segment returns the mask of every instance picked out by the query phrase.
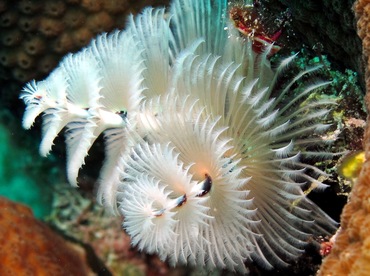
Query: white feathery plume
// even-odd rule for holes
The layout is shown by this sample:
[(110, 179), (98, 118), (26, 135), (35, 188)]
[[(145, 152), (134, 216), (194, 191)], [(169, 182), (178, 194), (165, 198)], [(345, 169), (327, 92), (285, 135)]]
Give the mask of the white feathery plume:
[(65, 77), (60, 73), (62, 72), (55, 70), (45, 81), (35, 82), (34, 80), (27, 84), (23, 90), (23, 92), (20, 97), (25, 103), (27, 105), (23, 120), (23, 127), (28, 130), (33, 124), (36, 117), (46, 110), (52, 108), (57, 108), (59, 102), (64, 102), (65, 98), (65, 86), (66, 88)]
[(292, 92), (292, 87), (315, 74), (319, 67), (306, 69), (284, 84), (279, 83), (282, 75), (294, 60), (295, 55), (286, 58), (272, 71), (269, 57), (273, 44), (268, 44), (262, 53), (254, 53), (251, 38), (242, 38), (227, 17), (228, 4), (226, 0), (173, 0), (169, 10), (148, 8), (135, 18), (131, 16), (126, 30), (101, 35), (79, 53), (67, 56), (60, 65), (45, 81), (27, 83), (21, 96), (27, 106), (22, 126), (29, 129), (38, 115), (44, 113), (43, 134), (40, 150), (42, 155), (48, 154), (56, 135), (66, 126), (68, 181), (75, 185), (78, 171), (96, 138), (104, 132), (106, 147), (106, 157), (99, 180), (97, 200), (113, 213), (121, 213), (124, 218), (123, 226), (139, 249), (157, 254), (172, 265), (181, 264), (223, 268), (248, 273), (245, 262), (255, 261), (268, 268), (284, 266), (299, 256), (311, 235), (327, 233), (335, 229), (335, 223), (304, 195), (301, 187), (308, 182), (322, 189), (325, 185), (314, 178), (324, 172), (305, 162), (305, 158), (329, 158), (331, 153), (306, 150), (312, 146), (326, 144), (316, 135), (326, 131), (327, 125), (322, 122), (334, 102), (330, 100), (311, 101), (308, 95), (329, 84), (318, 80), (301, 86), (299, 92)]
[(67, 111), (64, 107), (67, 101), (65, 88), (66, 86), (66, 76), (61, 70), (57, 70), (46, 80), (44, 84), (47, 84), (47, 90), (57, 96), (53, 99), (54, 103), (49, 105), (49, 106), (44, 112), (43, 116), (42, 135), (42, 139), (39, 151), (42, 156), (47, 156), (51, 149), (53, 144), (54, 140), (59, 133), (67, 124), (70, 120), (70, 117)]
[(109, 35), (105, 34), (96, 38), (91, 44), (90, 50), (92, 55), (97, 59), (100, 69), (101, 85), (99, 106), (94, 111), (96, 114), (98, 129), (94, 130), (97, 137), (104, 130), (106, 159), (99, 178), (99, 182), (104, 184), (98, 187), (97, 199), (100, 204), (103, 204), (110, 213), (118, 213), (116, 201), (115, 197), (116, 185), (119, 181), (119, 174), (117, 168), (119, 165), (119, 157), (127, 148), (127, 144), (125, 141), (125, 134), (131, 126), (126, 125), (130, 122), (133, 124), (142, 98), (143, 87), (142, 82), (143, 78), (142, 74), (145, 69), (141, 55), (140, 46), (128, 32), (116, 31)]
[(172, 1), (170, 12), (171, 16), (170, 21), (173, 32), (175, 52), (178, 54), (192, 44), (197, 39), (201, 38), (206, 42), (197, 49), (195, 53), (200, 55), (211, 53), (222, 56), (225, 54), (225, 49), (230, 42), (232, 41), (227, 39), (228, 33), (226, 29), (227, 11), (227, 1), (218, 1), (217, 3), (213, 1)]
[(23, 120), (23, 127), (27, 129), (31, 127), (36, 117), (44, 112), (43, 137), (40, 147), (40, 154), (45, 157), (49, 152), (52, 146), (54, 138), (55, 138), (63, 127), (67, 124), (68, 120), (66, 113), (65, 105), (67, 100), (66, 97), (66, 86), (67, 88), (66, 77), (62, 70), (56, 70), (45, 80), (37, 82), (33, 81), (27, 84), (23, 91), (20, 98), (24, 100), (27, 105)]
[[(298, 156), (293, 153), (293, 139), (307, 132), (294, 133), (281, 139), (281, 132), (289, 128), (289, 121), (282, 116), (276, 121), (278, 110), (271, 109), (274, 100), (267, 102), (262, 101), (268, 91), (268, 87), (255, 90), (256, 80), (249, 84), (243, 83), (243, 78), (237, 76), (237, 66), (220, 64), (217, 58), (209, 56), (202, 58), (195, 56), (190, 56), (176, 69), (182, 72), (174, 85), (176, 94), (197, 98), (198, 102), (214, 118), (219, 117), (218, 125), (226, 127), (224, 134), (234, 139), (229, 143), (234, 146), (228, 154), (240, 159), (240, 164), (245, 168), (241, 170), (243, 177), (252, 177), (242, 188), (250, 193), (249, 199), (253, 198), (253, 209), (264, 210), (261, 214), (257, 210), (256, 215), (262, 222), (255, 225), (271, 224), (265, 227), (257, 227), (255, 232), (263, 234), (263, 238), (253, 238), (256, 246), (266, 248), (258, 250), (264, 255), (253, 254), (254, 259), (261, 261), (269, 268), (274, 264), (286, 265), (285, 260), (298, 256), (302, 249), (308, 236), (309, 228), (314, 228), (312, 214), (304, 209), (296, 208), (295, 213), (290, 215), (290, 209), (293, 202), (299, 200), (301, 205), (307, 206), (311, 204), (303, 195), (300, 185), (292, 179), (298, 178), (312, 180), (301, 170), (302, 163), (297, 162)], [(197, 114), (194, 109), (189, 106), (181, 112), (176, 112), (166, 108), (163, 114), (158, 115), (159, 127), (156, 131), (157, 135), (153, 140), (168, 139), (180, 150), (193, 149), (200, 155), (201, 150), (189, 142), (196, 134), (193, 129), (188, 138), (186, 132), (175, 127), (181, 124), (181, 118), (186, 118), (191, 114)], [(314, 112), (309, 116), (303, 117), (296, 121), (303, 120), (307, 123), (317, 118), (318, 113)], [(316, 208), (318, 220), (331, 220)], [(279, 247), (275, 246), (275, 239), (283, 239), (288, 240)], [(306, 126), (299, 123), (300, 129), (305, 130)], [(171, 100), (172, 106), (176, 106), (177, 101)], [(326, 114), (327, 110), (321, 110), (320, 115)], [(282, 144), (277, 148), (276, 141)], [(169, 102), (161, 104), (168, 107)], [(262, 124), (263, 119), (270, 122)], [(286, 231), (280, 227), (285, 224)], [(291, 129), (296, 128), (293, 122)], [(175, 121), (176, 125), (168, 124)], [(213, 155), (207, 153), (208, 158)], [(316, 227), (321, 228), (319, 222)], [(307, 224), (306, 228), (300, 224)], [(186, 145), (181, 147), (181, 142)], [(278, 133), (275, 129), (281, 129)], [(281, 218), (285, 218), (284, 224)], [(268, 219), (263, 217), (268, 215)], [(269, 254), (269, 258), (264, 257)]]
[[(179, 154), (174, 152), (174, 148), (167, 144), (163, 145), (157, 144), (150, 145), (144, 142), (135, 146), (130, 154), (122, 159), (124, 170), (122, 176), (123, 181), (122, 185), (123, 195), (120, 209), (126, 218), (124, 225), (129, 234), (135, 237), (133, 242), (146, 251), (159, 253), (164, 260), (174, 247), (182, 249), (178, 254), (186, 258), (190, 255), (194, 247), (198, 250), (196, 239), (199, 235), (198, 228), (208, 216), (207, 207), (202, 205), (206, 199), (198, 196), (202, 191), (196, 181), (192, 181), (188, 171), (178, 159)], [(163, 224), (168, 226), (159, 228), (156, 232), (161, 232), (160, 238), (147, 236), (152, 235), (153, 231), (137, 231), (144, 228), (137, 224), (151, 225), (155, 227)], [(138, 219), (137, 211), (147, 213)]]
[(147, 97), (149, 97), (160, 95), (165, 92), (168, 86), (170, 71), (170, 65), (173, 61), (174, 54), (172, 48), (173, 40), (172, 33), (169, 27), (169, 21), (165, 19), (165, 8), (159, 8), (155, 9), (151, 8), (146, 8), (142, 13), (135, 18), (131, 15), (129, 18), (129, 25), (127, 31), (127, 35), (132, 37), (136, 43), (144, 50), (141, 53), (142, 61), (145, 68), (142, 75), (143, 79), (143, 83), (146, 89), (144, 93)]
[[(170, 94), (163, 99), (158, 101), (160, 106), (168, 106), (163, 112), (156, 115), (157, 122), (153, 130), (146, 139), (164, 144), (169, 143), (178, 151), (178, 158), (186, 168), (192, 180), (201, 183), (200, 187), (208, 186), (199, 194), (207, 200), (202, 205), (208, 208), (206, 222), (197, 226), (197, 236), (189, 236), (189, 231), (180, 231), (185, 228), (180, 227), (176, 232), (178, 236), (176, 242), (172, 243), (168, 252), (162, 251), (160, 255), (167, 258), (171, 264), (182, 263), (189, 263), (195, 265), (205, 265), (209, 267), (219, 266), (233, 270), (237, 267), (241, 271), (245, 271), (245, 267), (242, 265), (252, 251), (253, 245), (249, 236), (257, 234), (250, 231), (250, 224), (256, 223), (254, 217), (255, 209), (251, 207), (251, 200), (247, 199), (248, 191), (241, 189), (250, 178), (238, 177), (244, 168), (238, 166), (240, 161), (227, 154), (231, 149), (230, 139), (222, 137), (226, 129), (218, 129), (217, 125), (219, 120), (212, 120), (197, 101), (193, 102), (190, 97), (182, 98)], [(168, 174), (170, 164), (154, 162), (156, 157), (164, 155), (158, 152), (157, 155), (146, 156), (147, 160), (143, 163), (135, 154), (132, 158), (134, 164), (141, 163), (148, 167), (148, 171), (153, 168), (160, 179), (167, 179), (160, 174)], [(123, 177), (122, 190), (128, 185), (137, 186), (125, 183), (125, 179), (131, 179), (138, 173), (127, 168)], [(189, 222), (196, 218), (194, 211), (181, 219)], [(123, 213), (126, 219), (125, 225), (130, 225), (130, 219)], [(124, 210), (126, 203), (124, 199), (120, 204)], [(176, 184), (177, 178), (173, 178), (171, 182)], [(132, 166), (122, 166), (131, 168)], [(220, 234), (223, 238), (219, 239)]]
[(145, 69), (141, 55), (140, 46), (127, 32), (119, 31), (115, 31), (108, 36), (106, 33), (93, 40), (89, 48), (90, 54), (97, 60), (100, 72), (101, 79), (100, 83), (101, 87), (100, 94), (101, 95), (100, 104), (109, 111), (115, 113), (127, 112), (128, 113), (135, 112), (141, 100), (141, 91), (142, 73)]
[(174, 226), (177, 222), (174, 217), (177, 214), (175, 210), (177, 203), (176, 199), (170, 199), (171, 191), (165, 192), (166, 186), (160, 183), (160, 180), (156, 180), (146, 175), (142, 174), (136, 177), (135, 185), (128, 185), (124, 193), (124, 206), (122, 210), (127, 219), (123, 225), (132, 238), (132, 245), (138, 245), (139, 249), (152, 253), (163, 252), (166, 247), (174, 242), (176, 234), (174, 231)]
[(61, 67), (67, 80), (67, 102), (66, 106), (69, 119), (66, 132), (67, 156), (67, 176), (70, 183), (77, 186), (77, 177), (79, 168), (84, 164), (84, 159), (93, 143), (96, 138), (94, 132), (97, 127), (96, 118), (91, 111), (98, 106), (100, 96), (99, 93), (100, 89), (99, 80), (100, 80), (99, 71), (96, 60), (85, 50), (76, 54), (71, 54), (64, 58), (61, 63)]

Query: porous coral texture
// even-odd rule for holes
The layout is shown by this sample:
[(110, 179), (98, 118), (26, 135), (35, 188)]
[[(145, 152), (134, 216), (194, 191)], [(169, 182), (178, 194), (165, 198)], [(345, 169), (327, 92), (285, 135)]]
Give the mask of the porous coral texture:
[(94, 275), (86, 263), (84, 251), (79, 247), (68, 242), (52, 231), (48, 226), (34, 218), (31, 210), (27, 207), (13, 202), (5, 198), (0, 198), (0, 242), (1, 246), (0, 255), (0, 275)]
[[(364, 144), (366, 159), (359, 177), (352, 190), (348, 204), (344, 208), (341, 218), (341, 228), (338, 233), (331, 253), (325, 259), (318, 274), (319, 276), (342, 275), (370, 275), (370, 192), (370, 135), (369, 116), (368, 119), (367, 128), (364, 139)], [(363, 42), (363, 51), (367, 66), (366, 71), (367, 107), (370, 111), (370, 83), (369, 79), (370, 69), (370, 60), (369, 56), (370, 46), (370, 38), (367, 34), (370, 26), (370, 2), (365, 0), (355, 2), (354, 8), (358, 22), (358, 34)]]
[[(143, 0), (137, 1), (119, 0), (99, 1), (85, 0), (81, 1), (61, 0), (48, 0), (44, 1), (36, 0), (29, 1), (25, 0), (20, 1), (0, 0), (0, 69), (6, 68), (5, 72), (9, 72), (10, 76), (2, 76), (6, 78), (12, 78), (23, 83), (33, 78), (41, 78), (52, 70), (63, 55), (87, 45), (91, 39), (98, 33), (111, 31), (115, 28), (123, 28), (127, 13), (135, 13), (145, 6), (150, 5), (162, 5), (169, 2), (165, 0)], [(47, 55), (47, 59), (42, 58)]]
[[(356, 1), (353, 8), (356, 15), (357, 20), (357, 31), (358, 35), (362, 40), (363, 52), (363, 56), (365, 61), (366, 71), (365, 75), (366, 87), (369, 95), (370, 89), (370, 38), (369, 34), (370, 22), (370, 5), (369, 1), (365, 0), (359, 0), (361, 1)], [(367, 100), (369, 103), (369, 96), (367, 96)]]

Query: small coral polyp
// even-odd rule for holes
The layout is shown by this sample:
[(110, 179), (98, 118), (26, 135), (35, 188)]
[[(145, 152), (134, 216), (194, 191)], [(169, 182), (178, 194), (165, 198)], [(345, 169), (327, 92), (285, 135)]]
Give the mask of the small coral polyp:
[(313, 152), (306, 149), (327, 143), (319, 137), (327, 128), (323, 120), (334, 102), (326, 99), (314, 101), (308, 99), (311, 92), (326, 86), (329, 82), (312, 80), (297, 93), (290, 91), (296, 82), (313, 75), (320, 67), (308, 68), (289, 81), (276, 85), (295, 56), (287, 57), (272, 71), (269, 59), (275, 46), (270, 40), (264, 39), (264, 47), (256, 50), (254, 37), (241, 35), (233, 17), (226, 16), (234, 9), (225, 1), (174, 0), (169, 10), (148, 8), (135, 18), (130, 16), (126, 30), (101, 35), (78, 53), (68, 55), (46, 80), (27, 84), (21, 97), (27, 105), (23, 123), (25, 128), (31, 127), (35, 118), (44, 112), (43, 137), (40, 149), (42, 155), (48, 155), (57, 134), (66, 126), (67, 162), (67, 176), (72, 185), (78, 185), (78, 171), (95, 140), (101, 134), (105, 135), (106, 159), (100, 175), (97, 198), (109, 211), (124, 216), (123, 226), (132, 239), (132, 244), (144, 251), (157, 254), (172, 265), (187, 264), (213, 269), (217, 267), (248, 273), (245, 263), (256, 261), (268, 268), (285, 266), (300, 255), (312, 234), (326, 234), (334, 231), (337, 225), (304, 195), (301, 186), (306, 181), (320, 188), (326, 187), (307, 171), (319, 175), (324, 173), (311, 165), (304, 164), (306, 157), (330, 158), (333, 154), (326, 152)]

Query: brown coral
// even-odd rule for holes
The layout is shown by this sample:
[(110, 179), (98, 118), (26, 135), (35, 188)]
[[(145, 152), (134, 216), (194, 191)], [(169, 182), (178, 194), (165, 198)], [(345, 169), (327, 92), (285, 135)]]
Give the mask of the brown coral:
[[(25, 0), (16, 1), (0, 0), (0, 66), (7, 69), (3, 72), (10, 71), (11, 75), (7, 77), (23, 82), (29, 81), (33, 78), (43, 78), (48, 71), (44, 68), (53, 69), (61, 57), (67, 53), (75, 51), (86, 45), (98, 33), (110, 31), (115, 28), (123, 28), (128, 12), (137, 12), (146, 5), (156, 5), (167, 4), (167, 0), (158, 1), (152, 0), (131, 1), (127, 0), (83, 0), (79, 1), (73, 0), (35, 0), (31, 1)], [(45, 59), (40, 67), (39, 62), (45, 55), (50, 64), (45, 65)], [(19, 56), (18, 61), (14, 58)]]
[(86, 263), (84, 251), (80, 248), (66, 241), (51, 230), (48, 226), (34, 218), (30, 209), (20, 204), (15, 203), (5, 198), (0, 198), (0, 207), (1, 211), (0, 218), (0, 242), (1, 246), (0, 255), (0, 275), (93, 275), (93, 273)]
[[(365, 133), (364, 142), (365, 153), (367, 161), (363, 165), (360, 175), (352, 190), (349, 201), (343, 211), (341, 218), (341, 227), (337, 236), (331, 253), (325, 259), (318, 275), (323, 276), (336, 275), (370, 275), (370, 126), (369, 124), (370, 116), (367, 117), (367, 128)], [(358, 22), (357, 26), (358, 30), (358, 34), (362, 40), (364, 57), (367, 65), (366, 69), (367, 109), (370, 110), (370, 37), (368, 34), (370, 26), (370, 3), (366, 0), (359, 0), (355, 3), (354, 8)]]

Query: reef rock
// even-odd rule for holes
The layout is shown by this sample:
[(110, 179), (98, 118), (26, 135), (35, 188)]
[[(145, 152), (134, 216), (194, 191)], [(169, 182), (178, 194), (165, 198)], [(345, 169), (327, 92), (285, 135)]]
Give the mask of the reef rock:
[[(370, 275), (370, 200), (370, 135), (369, 116), (367, 122), (367, 129), (365, 133), (364, 142), (365, 156), (367, 161), (363, 165), (360, 175), (353, 187), (349, 200), (343, 211), (341, 218), (341, 227), (336, 237), (332, 251), (325, 259), (318, 274), (319, 276), (340, 275)], [(363, 50), (366, 66), (366, 87), (367, 93), (366, 98), (368, 112), (370, 109), (370, 103), (369, 99), (370, 95), (370, 38), (368, 32), (370, 25), (370, 3), (366, 0), (360, 0), (355, 3), (354, 8), (358, 21), (357, 25), (358, 29), (358, 34), (362, 40)]]

